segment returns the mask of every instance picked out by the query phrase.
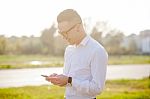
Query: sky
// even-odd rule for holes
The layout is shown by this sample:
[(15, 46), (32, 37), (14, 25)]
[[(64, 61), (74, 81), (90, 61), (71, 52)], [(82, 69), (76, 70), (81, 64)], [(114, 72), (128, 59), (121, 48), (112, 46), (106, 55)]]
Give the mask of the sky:
[(139, 34), (139, 32), (145, 29), (150, 29), (150, 0), (0, 0), (0, 35), (4, 35), (8, 37), (13, 35), (16, 36), (29, 36), (33, 35), (36, 36), (40, 36), (42, 31), (47, 28), (50, 28), (51, 25), (56, 22), (57, 15), (63, 10), (66, 9), (71, 8), (76, 10), (81, 16), (84, 21), (88, 24), (88, 28), (87, 31), (89, 31), (95, 23), (95, 22), (100, 21), (104, 21), (108, 22), (111, 27), (114, 28), (118, 29), (122, 31), (127, 35), (131, 34), (132, 33)]

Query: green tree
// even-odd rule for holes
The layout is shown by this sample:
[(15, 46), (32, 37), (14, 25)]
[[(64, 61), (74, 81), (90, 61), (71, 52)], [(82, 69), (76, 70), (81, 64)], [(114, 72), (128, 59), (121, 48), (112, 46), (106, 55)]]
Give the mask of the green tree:
[(54, 54), (54, 34), (56, 31), (55, 25), (54, 24), (48, 29), (46, 29), (42, 31), (42, 33), (41, 37), (40, 37), (43, 44), (45, 48), (43, 49), (45, 54), (49, 54), (47, 53), (51, 54)]
[(67, 45), (67, 42), (63, 42), (66, 40), (63, 41), (62, 37), (59, 35), (55, 37), (55, 41), (54, 46), (56, 56), (57, 55), (61, 55), (61, 57), (64, 53), (65, 49)]
[(111, 31), (105, 36), (106, 37), (102, 39), (104, 40), (103, 43), (104, 45), (109, 54), (122, 54), (122, 50), (121, 46), (122, 40), (123, 42), (124, 34), (120, 31), (115, 29)]
[(100, 43), (101, 41), (102, 32), (99, 32), (97, 28), (95, 26), (92, 31), (91, 36), (92, 37), (97, 41)]
[(5, 54), (6, 50), (6, 44), (7, 46), (6, 40), (7, 39), (3, 36), (0, 36), (0, 54)]

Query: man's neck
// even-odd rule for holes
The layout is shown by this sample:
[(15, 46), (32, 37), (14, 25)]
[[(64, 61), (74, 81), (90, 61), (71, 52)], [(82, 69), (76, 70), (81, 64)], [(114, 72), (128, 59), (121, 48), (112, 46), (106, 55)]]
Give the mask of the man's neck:
[(84, 34), (79, 37), (78, 42), (75, 44), (77, 47), (86, 36), (85, 32)]

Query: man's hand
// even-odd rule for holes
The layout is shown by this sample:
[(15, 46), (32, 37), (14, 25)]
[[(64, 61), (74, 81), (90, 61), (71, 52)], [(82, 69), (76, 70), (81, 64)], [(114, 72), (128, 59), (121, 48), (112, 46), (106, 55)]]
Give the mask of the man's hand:
[(57, 76), (59, 74), (54, 73), (45, 78), (48, 82), (51, 82), (51, 78)]
[(59, 74), (53, 74), (48, 77), (46, 77), (46, 80), (54, 84), (55, 85), (62, 86), (66, 85), (68, 81), (68, 77), (62, 74), (58, 75)]

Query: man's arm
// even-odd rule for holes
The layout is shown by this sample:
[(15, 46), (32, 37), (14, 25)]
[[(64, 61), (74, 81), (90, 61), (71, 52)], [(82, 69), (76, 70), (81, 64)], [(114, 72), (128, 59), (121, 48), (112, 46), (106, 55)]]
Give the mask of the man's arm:
[[(100, 50), (97, 50), (93, 56), (91, 63), (91, 68), (92, 80), (80, 80), (76, 78), (72, 78), (72, 87), (74, 87), (77, 91), (81, 93), (86, 94), (93, 96), (94, 95), (98, 95), (102, 91), (105, 84), (106, 73), (107, 65), (108, 57), (106, 52), (105, 51), (101, 52)], [(60, 74), (62, 75), (57, 75), (57, 77), (53, 79), (51, 79), (51, 82), (56, 85), (61, 86), (62, 86), (66, 85), (68, 81), (68, 77), (64, 75)]]
[(105, 84), (106, 73), (107, 65), (108, 58), (107, 54), (104, 50), (100, 51), (102, 50), (96, 50), (94, 55), (93, 56), (91, 63), (91, 68), (92, 80), (85, 80), (83, 81), (76, 78), (72, 78), (72, 85), (78, 92), (90, 95), (96, 95), (100, 93), (102, 91)]

